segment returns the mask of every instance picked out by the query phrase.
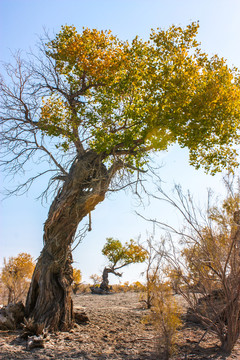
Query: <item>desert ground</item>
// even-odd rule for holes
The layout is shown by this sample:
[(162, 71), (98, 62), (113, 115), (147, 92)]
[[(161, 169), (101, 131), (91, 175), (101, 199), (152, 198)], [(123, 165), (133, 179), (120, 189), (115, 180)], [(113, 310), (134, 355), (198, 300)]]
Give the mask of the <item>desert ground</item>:
[[(164, 359), (159, 350), (159, 339), (155, 332), (152, 324), (145, 321), (149, 311), (139, 299), (139, 294), (134, 292), (128, 292), (124, 293), (115, 293), (107, 295), (78, 294), (73, 297), (75, 309), (84, 309), (89, 318), (89, 322), (81, 325), (77, 325), (69, 332), (60, 332), (48, 335), (44, 344), (44, 348), (36, 348), (28, 350), (26, 341), (20, 337), (21, 331), (0, 331), (0, 359), (4, 360), (25, 359), (64, 359), (99, 360), (110, 359), (119, 360), (123, 359), (132, 360), (137, 360)], [(179, 338), (177, 342), (176, 354), (171, 358), (175, 360), (201, 360), (205, 359), (226, 360), (240, 360), (240, 342), (236, 345), (234, 350), (230, 356), (219, 353), (218, 342), (215, 335), (208, 331), (205, 336), (199, 344), (198, 343), (205, 331), (192, 323), (184, 323), (183, 327), (179, 332)]]

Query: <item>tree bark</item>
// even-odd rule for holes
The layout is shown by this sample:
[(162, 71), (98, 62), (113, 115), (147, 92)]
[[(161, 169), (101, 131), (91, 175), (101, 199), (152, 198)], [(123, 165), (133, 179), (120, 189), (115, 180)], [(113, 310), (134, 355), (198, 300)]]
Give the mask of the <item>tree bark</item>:
[(102, 280), (101, 284), (100, 285), (100, 289), (102, 289), (104, 291), (109, 291), (109, 282), (108, 277), (109, 273), (112, 273), (117, 276), (121, 277), (123, 275), (120, 273), (116, 272), (114, 268), (109, 268), (105, 267), (103, 271)]
[(13, 289), (10, 287), (8, 287), (8, 300), (7, 304), (11, 304), (9, 303), (13, 302)]
[(104, 291), (109, 291), (109, 286), (108, 286), (109, 284), (108, 275), (111, 271), (112, 273), (112, 270), (108, 268), (105, 267), (103, 271), (102, 280), (102, 281), (100, 285), (100, 289), (102, 289)]
[(32, 279), (26, 302), (26, 318), (33, 318), (35, 323), (43, 323), (51, 330), (67, 330), (72, 326), (73, 318), (73, 310), (71, 297), (72, 267), (71, 245), (73, 241), (80, 221), (93, 210), (98, 203), (104, 200), (111, 178), (114, 174), (113, 169), (108, 171), (102, 161), (100, 156), (92, 151), (86, 152), (74, 162), (64, 183), (54, 200), (50, 208), (48, 216), (44, 226), (44, 247), (38, 260)]

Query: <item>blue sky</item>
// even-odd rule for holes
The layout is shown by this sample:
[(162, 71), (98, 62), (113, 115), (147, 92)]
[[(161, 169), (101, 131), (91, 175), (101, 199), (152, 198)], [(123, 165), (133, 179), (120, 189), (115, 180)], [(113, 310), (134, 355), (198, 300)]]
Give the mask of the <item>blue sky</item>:
[[(26, 51), (30, 48), (34, 49), (40, 35), (46, 30), (51, 34), (60, 30), (61, 25), (75, 25), (80, 32), (82, 27), (102, 29), (109, 29), (120, 38), (131, 40), (136, 34), (146, 40), (152, 28), (167, 28), (172, 24), (184, 26), (193, 21), (199, 21), (200, 27), (198, 39), (202, 45), (202, 49), (211, 55), (216, 53), (228, 60), (229, 65), (234, 65), (240, 68), (240, 49), (239, 45), (240, 25), (239, 17), (240, 13), (240, 0), (120, 0), (14, 0), (0, 0), (0, 60), (5, 61), (11, 61), (11, 53), (18, 49)], [(125, 242), (131, 238), (135, 239), (141, 234), (144, 240), (147, 231), (151, 231), (153, 227), (135, 215), (135, 210), (142, 211), (151, 217), (160, 219), (173, 217), (171, 210), (164, 208), (163, 204), (153, 203), (144, 210), (136, 207), (136, 202), (130, 193), (126, 194), (120, 193), (110, 197), (97, 207), (92, 215), (93, 229), (74, 252), (74, 266), (80, 268), (86, 282), (91, 274), (95, 273), (99, 274), (105, 263), (104, 259), (101, 255), (101, 249), (107, 237), (116, 237)], [(1, 203), (0, 267), (4, 257), (15, 256), (21, 252), (27, 252), (37, 258), (42, 248), (42, 232), (43, 224), (46, 219), (49, 205), (42, 206), (36, 198), (43, 183), (35, 184), (27, 195), (9, 198)], [(160, 160), (163, 164), (160, 174), (168, 189), (172, 188), (174, 183), (180, 183), (184, 189), (190, 189), (199, 201), (203, 201), (206, 197), (206, 187), (212, 187), (218, 192), (222, 192), (221, 175), (211, 176), (195, 170), (188, 165), (187, 151), (174, 147), (169, 152), (161, 155)], [(123, 280), (136, 281), (143, 266), (131, 266), (124, 272)], [(7, 182), (1, 174), (1, 186), (5, 186)], [(16, 182), (21, 180), (16, 176)]]

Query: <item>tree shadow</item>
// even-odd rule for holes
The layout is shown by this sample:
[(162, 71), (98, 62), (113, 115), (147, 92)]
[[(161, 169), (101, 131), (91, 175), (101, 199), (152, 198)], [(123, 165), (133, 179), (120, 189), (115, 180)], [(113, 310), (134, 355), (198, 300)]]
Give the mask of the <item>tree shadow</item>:
[(192, 360), (204, 360), (208, 359), (215, 360), (213, 359), (220, 360), (225, 360), (228, 358), (229, 354), (223, 353), (219, 346), (215, 345), (207, 347), (202, 346), (198, 344), (195, 344), (198, 342), (194, 341), (192, 341), (187, 344), (183, 345), (178, 348), (179, 352), (179, 356), (181, 356), (181, 357), (177, 359)]

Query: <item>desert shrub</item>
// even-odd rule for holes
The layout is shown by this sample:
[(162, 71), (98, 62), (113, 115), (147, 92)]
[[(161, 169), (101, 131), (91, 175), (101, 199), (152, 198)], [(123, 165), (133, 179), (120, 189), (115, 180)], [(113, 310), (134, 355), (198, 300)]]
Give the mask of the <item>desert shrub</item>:
[[(203, 323), (207, 330), (214, 331), (220, 340), (222, 349), (227, 353), (231, 352), (240, 334), (240, 288), (239, 284), (240, 272), (240, 255), (239, 251), (240, 245), (240, 186), (235, 192), (230, 186), (227, 198), (221, 203), (215, 203), (211, 205), (211, 194), (209, 194), (207, 211), (204, 213), (197, 208), (189, 194), (184, 195), (180, 187), (177, 187), (177, 199), (172, 200), (167, 196), (168, 201), (181, 212), (185, 219), (185, 225), (182, 231), (176, 229), (174, 234), (181, 235), (180, 249), (173, 246), (175, 241), (171, 240), (172, 250), (165, 251), (165, 255), (169, 263), (169, 271), (168, 275), (178, 293), (182, 294), (189, 306), (188, 316), (195, 321)], [(173, 226), (170, 231), (173, 232)]]
[(145, 286), (138, 281), (131, 283), (131, 284), (127, 281), (122, 284), (121, 283), (117, 284), (113, 284), (111, 287), (113, 292), (119, 293), (122, 292), (127, 292), (131, 291), (136, 292), (142, 292), (145, 288)]
[(80, 287), (81, 282), (82, 278), (81, 271), (79, 269), (73, 268), (73, 276), (72, 289), (74, 294), (76, 294)]
[(150, 235), (142, 246), (145, 251), (147, 255), (145, 259), (146, 269), (143, 274), (145, 276), (146, 282), (144, 286), (142, 287), (142, 291), (140, 297), (140, 301), (144, 302), (149, 310), (152, 306), (156, 287), (159, 280), (160, 269), (160, 265), (162, 265), (163, 259), (163, 250), (164, 238), (160, 242), (156, 242), (153, 235)]
[(129, 281), (128, 281), (124, 282), (124, 284), (122, 286), (124, 292), (132, 291), (131, 290), (131, 285), (130, 287)]
[(90, 287), (92, 285), (88, 284), (83, 284), (82, 282), (79, 286), (78, 292), (82, 294), (87, 294), (91, 292)]
[(99, 285), (100, 286), (102, 279), (102, 277), (96, 274), (92, 274), (90, 277), (90, 278), (93, 282), (94, 287), (95, 286)]
[(112, 287), (112, 291), (117, 293), (124, 292), (124, 288), (123, 284), (113, 284)]
[(26, 339), (30, 336), (34, 335), (38, 336), (40, 335), (44, 332), (45, 324), (43, 323), (35, 323), (33, 318), (28, 318), (30, 319), (24, 319), (23, 326), (23, 331), (21, 336)]
[(110, 286), (111, 290), (118, 293), (122, 292), (126, 292), (131, 291), (131, 286), (127, 280), (126, 282), (117, 284), (114, 284)]
[(3, 304), (6, 304), (7, 301), (6, 300), (8, 297), (8, 291), (7, 287), (3, 284), (1, 277), (0, 278), (0, 309)]
[(168, 360), (175, 351), (175, 344), (177, 337), (178, 330), (181, 325), (181, 310), (174, 297), (171, 287), (168, 283), (163, 283), (155, 281), (154, 289), (153, 287), (151, 292), (154, 292), (153, 301), (152, 305), (151, 310), (150, 318), (156, 330), (157, 336), (157, 348), (159, 356), (159, 359)]
[(20, 301), (24, 299), (27, 293), (29, 285), (33, 272), (35, 265), (33, 259), (31, 255), (26, 253), (20, 253), (18, 256), (9, 258), (8, 261), (4, 258), (4, 266), (1, 273), (1, 281), (3, 285), (7, 290), (7, 302), (8, 304), (12, 302), (15, 303)]
[(146, 286), (140, 282), (138, 281), (134, 282), (130, 285), (132, 291), (141, 293), (142, 292), (146, 290)]

